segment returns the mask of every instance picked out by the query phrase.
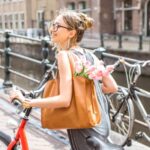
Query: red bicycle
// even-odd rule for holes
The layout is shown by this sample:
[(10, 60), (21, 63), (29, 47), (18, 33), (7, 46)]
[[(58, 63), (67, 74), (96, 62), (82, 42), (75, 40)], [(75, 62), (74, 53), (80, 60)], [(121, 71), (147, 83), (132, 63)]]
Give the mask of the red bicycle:
[[(32, 108), (27, 108), (29, 109), (23, 109), (23, 114), (18, 128), (13, 139), (11, 139), (11, 137), (3, 132), (0, 132), (0, 150), (29, 150), (28, 144), (25, 131), (25, 127), (28, 121), (29, 116), (32, 110)], [(85, 140), (91, 149), (100, 150), (109, 150), (107, 149), (116, 150), (123, 150), (123, 148), (122, 146), (118, 146), (109, 142), (107, 139), (101, 139), (94, 137), (90, 136), (92, 137), (86, 137)], [(36, 90), (26, 93), (22, 91), (23, 95), (31, 98), (35, 98), (39, 96), (42, 92), (48, 79), (50, 79), (51, 75), (50, 73), (52, 69), (51, 69), (49, 70), (48, 70), (43, 79), (40, 83)], [(70, 139), (70, 141), (72, 144), (71, 146), (73, 150), (80, 150), (75, 146), (76, 140), (80, 140), (80, 137), (76, 139), (74, 138)], [(14, 99), (13, 102), (19, 105), (21, 105), (21, 104), (18, 99)], [(119, 61), (115, 63), (114, 66), (117, 66), (119, 63)], [(70, 134), (71, 138), (72, 137), (74, 136)]]
[[(29, 116), (32, 110), (32, 108), (28, 108), (23, 109), (22, 107), (22, 111), (21, 120), (19, 124), (18, 128), (13, 139), (11, 139), (11, 137), (3, 132), (0, 131), (0, 150), (29, 150), (29, 148), (25, 131), (25, 127), (28, 121)], [(26, 93), (25, 92), (21, 90), (23, 95), (31, 98), (35, 98), (39, 96), (42, 92), (45, 86), (46, 81), (50, 78), (51, 74), (50, 76), (51, 69), (49, 70), (48, 70), (43, 79), (40, 83), (36, 90)], [(15, 99), (11, 102), (16, 105), (21, 106), (21, 104), (19, 100)]]

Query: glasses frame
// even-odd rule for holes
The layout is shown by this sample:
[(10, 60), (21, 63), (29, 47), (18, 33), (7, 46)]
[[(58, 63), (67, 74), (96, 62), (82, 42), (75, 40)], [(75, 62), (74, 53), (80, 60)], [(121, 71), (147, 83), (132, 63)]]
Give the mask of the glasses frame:
[(48, 28), (53, 28), (51, 29), (55, 32), (57, 32), (59, 28), (64, 28), (68, 30), (71, 30), (71, 28), (63, 26), (58, 23), (56, 23), (52, 22), (51, 24), (50, 22), (50, 27)]

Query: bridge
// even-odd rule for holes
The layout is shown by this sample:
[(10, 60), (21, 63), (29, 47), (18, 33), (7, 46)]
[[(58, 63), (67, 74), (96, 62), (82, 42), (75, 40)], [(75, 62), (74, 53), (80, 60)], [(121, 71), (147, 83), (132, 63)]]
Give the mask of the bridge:
[[(5, 40), (3, 44), (4, 47), (0, 49), (1, 57), (1, 66), (0, 64), (1, 71), (0, 75), (2, 80), (0, 82), (1, 88), (0, 93), (0, 105), (1, 109), (0, 110), (0, 117), (10, 119), (15, 108), (9, 103), (8, 102), (9, 98), (8, 97), (8, 91), (11, 90), (12, 86), (17, 84), (19, 86), (28, 90), (30, 90), (36, 87), (40, 81), (41, 78), (47, 69), (48, 68), (53, 66), (53, 64), (54, 60), (49, 61), (49, 49), (53, 48), (49, 45), (51, 44), (48, 40), (30, 39), (28, 38), (23, 36), (15, 35), (11, 33), (6, 32), (5, 35)], [(40, 127), (40, 121), (39, 123), (40, 116), (39, 112), (36, 108), (33, 112), (31, 121), (28, 126), (29, 128), (28, 132), (29, 140), (33, 145), (38, 146), (39, 149), (39, 143), (42, 143), (41, 148), (42, 149), (46, 149), (50, 148), (49, 146), (51, 145), (51, 149), (62, 149), (62, 146), (64, 150), (70, 149), (66, 133), (64, 130), (58, 132), (54, 131), (50, 131), (44, 130)], [(10, 45), (14, 43), (9, 39), (12, 37), (21, 38), (30, 42), (32, 41), (35, 44), (41, 45), (41, 49), (43, 58), (42, 59), (38, 58), (38, 59), (33, 58), (14, 52), (14, 48), (13, 51)], [(140, 149), (148, 150), (149, 148), (148, 146), (144, 145), (133, 140), (133, 142), (132, 146), (128, 147), (126, 145), (125, 149), (128, 150), (136, 149), (142, 150)], [(38, 66), (38, 67), (40, 71), (35, 70), (35, 76), (37, 77), (33, 77), (34, 73), (33, 74), (33, 70), (31, 74), (31, 67), (30, 70), (27, 66), (31, 63), (35, 63), (37, 65), (33, 65), (33, 68)], [(103, 52), (103, 55), (99, 55), (99, 57), (104, 57), (111, 58), (113, 63), (115, 58), (116, 61), (117, 56), (108, 54)], [(6, 128), (6, 123), (4, 123), (0, 125), (0, 131), (2, 127), (2, 129), (7, 129), (8, 133), (12, 132), (10, 130)], [(43, 142), (40, 142), (37, 137), (37, 130), (42, 138), (39, 139)], [(25, 70), (23, 70), (15, 71), (17, 65), (21, 70), (25, 66)], [(129, 61), (136, 62), (137, 60), (129, 58), (125, 58)], [(19, 58), (21, 63), (19, 63), (14, 61), (15, 59), (19, 60)], [(54, 56), (54, 51), (50, 51), (51, 55)], [(31, 137), (30, 131), (31, 132), (33, 132), (34, 137)], [(29, 64), (27, 65), (25, 63), (26, 60)], [(56, 148), (56, 142), (59, 146)], [(47, 141), (48, 137), (50, 140), (50, 142)], [(38, 129), (35, 131), (34, 127)], [(33, 147), (33, 150), (37, 148)], [(17, 120), (17, 118), (13, 117), (14, 118)], [(35, 141), (35, 144), (32, 143)], [(19, 81), (20, 83), (17, 82)]]

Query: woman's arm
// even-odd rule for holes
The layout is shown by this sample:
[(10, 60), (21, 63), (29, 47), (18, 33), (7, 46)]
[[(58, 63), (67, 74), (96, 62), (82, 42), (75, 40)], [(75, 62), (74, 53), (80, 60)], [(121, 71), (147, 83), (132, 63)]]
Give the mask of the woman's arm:
[(112, 76), (113, 75), (109, 75), (107, 76), (102, 78), (102, 91), (105, 93), (113, 93), (117, 92), (118, 88), (118, 86), (116, 82)]
[(31, 100), (33, 101), (27, 102), (32, 107), (39, 107), (43, 108), (45, 107), (50, 108), (54, 109), (52, 108), (68, 107), (70, 105), (72, 94), (72, 75), (71, 71), (70, 64), (67, 52), (63, 51), (61, 51), (57, 56), (58, 63), (58, 67), (60, 80), (60, 86), (59, 84), (60, 93), (59, 95), (51, 97), (37, 99)]
[[(116, 82), (110, 73), (109, 75), (105, 76), (102, 77), (102, 91), (105, 93), (113, 93), (117, 92), (118, 88), (118, 86)], [(92, 54), (93, 57), (96, 64), (98, 65), (100, 62), (100, 61), (96, 56)]]

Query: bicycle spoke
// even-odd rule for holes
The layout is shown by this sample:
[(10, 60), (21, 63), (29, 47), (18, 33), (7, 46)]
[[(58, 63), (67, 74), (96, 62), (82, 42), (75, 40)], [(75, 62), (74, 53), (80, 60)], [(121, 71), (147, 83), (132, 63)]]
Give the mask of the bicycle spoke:
[(118, 133), (123, 133), (124, 136), (125, 134), (125, 133), (123, 129), (117, 124), (116, 124), (120, 132)]
[(122, 122), (122, 126), (124, 130), (126, 133), (126, 135), (128, 131), (126, 127), (125, 128), (125, 123)]

